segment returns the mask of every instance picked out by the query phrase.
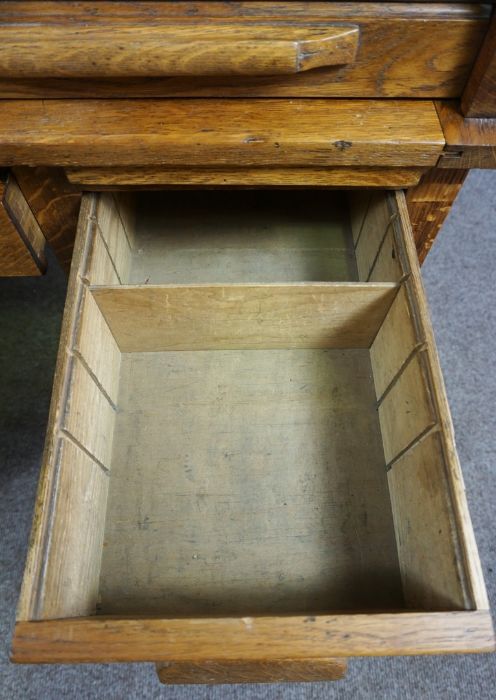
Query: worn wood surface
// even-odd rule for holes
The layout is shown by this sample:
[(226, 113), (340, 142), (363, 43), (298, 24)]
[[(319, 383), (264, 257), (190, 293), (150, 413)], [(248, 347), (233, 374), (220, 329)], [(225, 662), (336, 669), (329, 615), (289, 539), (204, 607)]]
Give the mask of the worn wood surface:
[[(86, 96), (114, 97), (189, 96), (247, 96), (398, 97), (459, 97), (488, 27), (490, 9), (483, 3), (299, 2), (188, 2), (80, 2), (44, 2), (42, 8), (35, 2), (3, 2), (1, 38), (6, 61), (0, 84), (0, 97)], [(176, 77), (157, 79), (138, 77), (162, 66), (158, 59), (166, 49), (162, 42), (157, 53), (153, 40), (158, 34), (189, 31), (201, 36), (209, 28), (221, 37), (221, 27), (228, 25), (240, 36), (238, 52), (242, 54), (241, 37), (258, 25), (295, 27), (315, 24), (325, 30), (336, 24), (358, 24), (361, 36), (359, 52), (354, 62), (289, 76), (268, 76), (256, 78), (203, 77), (195, 80)], [(47, 70), (46, 58), (54, 71), (66, 70), (67, 78), (21, 78), (9, 80), (5, 70), (17, 66), (17, 71), (31, 76)], [(105, 80), (74, 80), (84, 65), (94, 73), (106, 69)], [(91, 34), (101, 36), (90, 56), (85, 47)], [(110, 49), (123, 34), (130, 37), (113, 54)], [(71, 51), (66, 47), (71, 36), (78, 36), (78, 45)], [(49, 39), (40, 46), (40, 38), (61, 34), (61, 40)], [(25, 33), (28, 38), (29, 52), (19, 43)], [(125, 73), (126, 79), (107, 79), (113, 73)], [(12, 32), (15, 37), (12, 45), (7, 40)], [(186, 58), (191, 51), (187, 46), (183, 53)], [(272, 41), (271, 52), (278, 48)]]
[(68, 272), (70, 267), (81, 199), (80, 188), (74, 187), (69, 184), (64, 174), (60, 169), (40, 167), (33, 168), (18, 166), (12, 169), (16, 179), (23, 194), (45, 237), (63, 268)]
[(418, 442), (414, 448), (399, 458), (388, 473), (388, 478), (405, 600), (409, 608), (434, 610), (465, 609), (468, 603), (464, 583), (464, 577), (461, 571), (457, 536), (454, 525), (449, 486), (447, 480), (445, 462), (438, 433), (433, 433)]
[[(463, 478), (456, 449), (453, 426), (440, 366), (432, 327), (409, 219), (405, 197), (402, 192), (398, 192), (390, 199), (392, 207), (398, 215), (395, 224), (399, 233), (403, 232), (402, 245), (399, 253), (403, 259), (402, 263), (409, 278), (405, 282), (411, 300), (410, 309), (414, 317), (418, 336), (425, 344), (422, 352), (424, 369), (427, 376), (430, 395), (437, 420), (437, 426), (445, 462), (446, 482), (448, 486), (451, 511), (456, 535), (458, 552), (456, 556), (460, 576), (462, 580), (468, 608), (488, 609), (489, 605), (464, 489)], [(424, 546), (430, 546), (428, 541)]]
[(103, 24), (86, 24), (82, 27), (73, 22), (65, 24), (40, 24), (35, 34), (31, 24), (24, 27), (18, 23), (3, 23), (0, 27), (0, 70), (5, 79), (80, 78), (107, 79), (111, 78), (224, 75), (288, 75), (320, 67), (349, 64), (355, 60), (359, 39), (359, 26), (352, 24), (313, 24), (305, 22), (302, 26), (272, 23), (227, 24), (211, 23), (201, 26), (197, 23), (147, 26), (113, 24), (108, 20)]
[(464, 118), (457, 103), (452, 101), (436, 101), (436, 107), (446, 142), (443, 153), (437, 167), (453, 169), (489, 168), (496, 168), (496, 119), (468, 119)]
[(488, 29), (485, 39), (462, 95), (461, 102), (461, 110), (466, 118), (496, 118), (496, 14), (495, 14)]
[(425, 168), (407, 167), (366, 167), (292, 168), (288, 167), (242, 168), (205, 168), (171, 169), (153, 167), (113, 168), (97, 167), (99, 168), (68, 168), (65, 173), (71, 183), (83, 190), (152, 189), (214, 187), (266, 187), (291, 188), (322, 187), (351, 188), (370, 187), (395, 189), (409, 187), (418, 183)]
[(147, 618), (139, 619), (97, 616), (92, 618), (35, 622), (17, 622), (11, 658), (17, 663), (58, 663), (132, 661), (209, 661), (215, 652), (217, 659), (258, 659), (262, 648), (266, 661), (288, 657), (311, 658), (322, 656), (383, 656), (494, 651), (494, 636), (490, 614), (486, 609), (481, 611), (425, 613), (419, 612), (351, 614), (335, 615), (176, 619)]
[(46, 268), (45, 248), (46, 241), (30, 208), (14, 176), (10, 175), (5, 183), (0, 180), (0, 276), (34, 276), (42, 274)]
[[(97, 231), (97, 218), (102, 218), (93, 195), (85, 199), (81, 214), (80, 227), (71, 274), (63, 323), (42, 467), (33, 523), (33, 528), (18, 611), (18, 618), (42, 619), (94, 613), (97, 601), (99, 573), (108, 484), (115, 406), (111, 397), (116, 397), (120, 355), (105, 323), (94, 316), (100, 312), (88, 297), (87, 285), (93, 281), (92, 245)], [(83, 338), (79, 334), (80, 327), (92, 336)], [(97, 350), (107, 353), (104, 359), (97, 355)], [(101, 282), (115, 281), (111, 276)]]
[(275, 348), (330, 348), (369, 347), (397, 291), (394, 284), (361, 285), (344, 283), (305, 283), (288, 285), (244, 285), (138, 286), (92, 287), (93, 296), (122, 352), (159, 352), (169, 350), (262, 349)]
[(444, 139), (433, 103), (428, 101), (300, 100), (185, 100), (93, 100), (5, 101), (0, 104), (0, 165), (23, 164), (78, 166), (178, 166), (225, 167), (292, 166), (424, 167), (435, 164), (444, 146)]
[(200, 663), (191, 662), (165, 662), (157, 664), (157, 672), (160, 682), (167, 685), (182, 684), (264, 683), (285, 682), (314, 682), (339, 680), (345, 677), (347, 669), (347, 660), (332, 658), (308, 659), (285, 658), (268, 662), (263, 659), (247, 662), (243, 660), (221, 661), (211, 660)]
[(463, 184), (468, 173), (467, 169), (456, 169), (432, 168), (425, 173), (417, 186), (409, 188), (406, 193), (406, 200), (419, 260), (422, 264), (430, 250)]
[(368, 350), (283, 350), (144, 352), (123, 354), (100, 588), (102, 614), (225, 615), (312, 612), (340, 609), (400, 608), (402, 602), (395, 543)]

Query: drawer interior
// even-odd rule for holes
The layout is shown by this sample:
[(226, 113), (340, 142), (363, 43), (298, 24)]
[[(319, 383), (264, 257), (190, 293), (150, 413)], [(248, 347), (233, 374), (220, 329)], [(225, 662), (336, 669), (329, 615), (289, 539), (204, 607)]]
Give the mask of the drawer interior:
[(56, 465), (56, 494), (51, 503), (50, 539), (43, 551), (44, 566), (24, 583), (23, 604), (33, 619), (101, 614), (201, 616), (416, 609), (429, 611), (470, 609), (473, 605), (453, 497), (446, 437), (433, 370), (430, 341), (412, 290), (412, 244), (398, 211), (398, 195), (383, 193), (246, 191), (242, 192), (169, 192), (87, 195), (82, 208), (78, 270), (73, 272), (72, 328), (64, 338), (65, 385), (59, 396), (47, 459)]

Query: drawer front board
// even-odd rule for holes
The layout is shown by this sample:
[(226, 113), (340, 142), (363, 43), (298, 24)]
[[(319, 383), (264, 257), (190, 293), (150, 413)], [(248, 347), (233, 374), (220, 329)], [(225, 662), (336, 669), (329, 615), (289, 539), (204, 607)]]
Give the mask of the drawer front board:
[(3, 2), (0, 32), (0, 97), (118, 97), (199, 96), (405, 97), (460, 97), (488, 27), (490, 8), (484, 3), (246, 2), (115, 2), (47, 3), (25, 2)]

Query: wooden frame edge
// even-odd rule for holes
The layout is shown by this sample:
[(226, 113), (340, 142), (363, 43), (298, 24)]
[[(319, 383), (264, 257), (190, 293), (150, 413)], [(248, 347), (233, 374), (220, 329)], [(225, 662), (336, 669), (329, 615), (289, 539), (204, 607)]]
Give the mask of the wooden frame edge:
[(434, 612), (364, 613), (338, 615), (176, 619), (96, 617), (16, 623), (11, 660), (17, 663), (82, 663), (184, 661), (209, 661), (214, 653), (217, 660), (243, 659), (247, 661), (263, 657), (266, 661), (284, 658), (299, 658), (404, 655), (487, 652), (494, 650), (494, 634), (489, 611)]

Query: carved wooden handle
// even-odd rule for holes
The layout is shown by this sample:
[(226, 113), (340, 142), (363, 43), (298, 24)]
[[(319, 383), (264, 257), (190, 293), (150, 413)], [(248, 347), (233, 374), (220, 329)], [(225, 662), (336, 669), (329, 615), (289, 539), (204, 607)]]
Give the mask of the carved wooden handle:
[(358, 25), (263, 25), (259, 24), (225, 25), (211, 23), (207, 26), (179, 25), (164, 27), (81, 26), (45, 26), (29, 28), (5, 24), (0, 27), (0, 73), (5, 78), (97, 78), (239, 75), (254, 76), (286, 75), (324, 66), (342, 65), (354, 61), (358, 46), (359, 30)]

